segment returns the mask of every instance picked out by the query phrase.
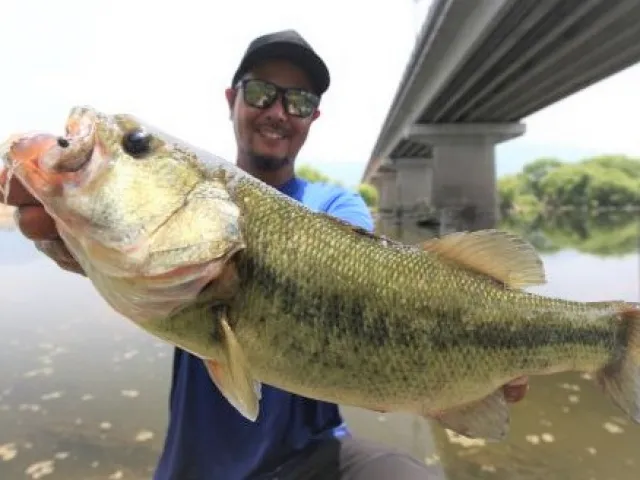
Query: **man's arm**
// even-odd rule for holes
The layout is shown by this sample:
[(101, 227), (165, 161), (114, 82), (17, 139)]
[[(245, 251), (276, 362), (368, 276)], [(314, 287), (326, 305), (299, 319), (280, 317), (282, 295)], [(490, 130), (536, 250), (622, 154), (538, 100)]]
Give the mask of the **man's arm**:
[(370, 210), (360, 195), (357, 192), (343, 191), (332, 199), (326, 206), (325, 213), (334, 216), (355, 226), (363, 228), (369, 231), (373, 231), (375, 227), (373, 218)]

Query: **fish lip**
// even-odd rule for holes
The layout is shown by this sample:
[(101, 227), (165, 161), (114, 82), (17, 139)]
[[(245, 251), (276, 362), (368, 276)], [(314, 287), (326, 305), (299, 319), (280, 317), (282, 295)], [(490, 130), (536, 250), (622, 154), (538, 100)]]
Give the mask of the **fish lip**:
[(65, 135), (58, 138), (58, 143), (42, 156), (39, 162), (39, 167), (44, 170), (57, 173), (77, 173), (87, 166), (91, 160), (97, 143), (95, 123), (95, 119), (90, 110), (81, 107), (73, 109), (65, 126)]

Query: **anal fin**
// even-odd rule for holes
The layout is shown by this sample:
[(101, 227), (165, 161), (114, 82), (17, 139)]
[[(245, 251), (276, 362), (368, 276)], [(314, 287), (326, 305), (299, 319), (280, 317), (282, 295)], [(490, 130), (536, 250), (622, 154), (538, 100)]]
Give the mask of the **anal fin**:
[(224, 314), (219, 317), (219, 324), (220, 346), (225, 358), (219, 361), (215, 360), (202, 359), (213, 382), (230, 404), (242, 415), (249, 420), (255, 422), (259, 415), (261, 392), (261, 383), (253, 378), (249, 364), (239, 343)]
[(510, 426), (510, 419), (508, 405), (504, 397), (503, 390), (499, 389), (492, 394), (476, 402), (449, 410), (437, 415), (435, 419), (444, 427), (468, 438), (482, 438), (489, 441), (501, 441), (507, 436)]

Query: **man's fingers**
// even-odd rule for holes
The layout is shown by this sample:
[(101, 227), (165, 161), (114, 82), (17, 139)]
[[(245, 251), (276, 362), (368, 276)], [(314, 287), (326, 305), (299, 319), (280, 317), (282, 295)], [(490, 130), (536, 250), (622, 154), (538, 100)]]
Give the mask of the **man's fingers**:
[(42, 240), (34, 242), (37, 249), (53, 260), (62, 268), (66, 270), (84, 275), (85, 274), (82, 268), (68, 250), (62, 239), (58, 239), (54, 240)]
[[(0, 202), (14, 206), (31, 205), (38, 205), (39, 201), (34, 198), (26, 189), (18, 179), (14, 177), (7, 184), (7, 170), (0, 171)], [(8, 197), (4, 198), (7, 192), (4, 190), (8, 190)]]
[(59, 237), (54, 221), (46, 212), (42, 206), (20, 206), (15, 213), (15, 219), (18, 227), (24, 236), (32, 240), (53, 240)]

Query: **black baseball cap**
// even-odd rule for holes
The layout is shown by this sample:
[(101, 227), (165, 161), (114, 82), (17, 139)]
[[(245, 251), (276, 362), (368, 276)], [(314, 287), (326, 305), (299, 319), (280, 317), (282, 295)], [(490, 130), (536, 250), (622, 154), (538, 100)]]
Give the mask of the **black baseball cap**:
[(320, 96), (328, 89), (330, 82), (330, 77), (328, 69), (324, 62), (315, 52), (306, 40), (295, 30), (290, 29), (263, 35), (253, 40), (249, 45), (232, 79), (232, 86), (236, 85), (243, 75), (257, 64), (265, 60), (272, 59), (287, 60), (306, 71), (311, 81), (316, 94)]

